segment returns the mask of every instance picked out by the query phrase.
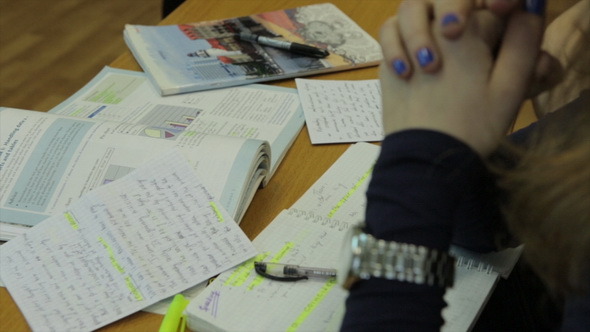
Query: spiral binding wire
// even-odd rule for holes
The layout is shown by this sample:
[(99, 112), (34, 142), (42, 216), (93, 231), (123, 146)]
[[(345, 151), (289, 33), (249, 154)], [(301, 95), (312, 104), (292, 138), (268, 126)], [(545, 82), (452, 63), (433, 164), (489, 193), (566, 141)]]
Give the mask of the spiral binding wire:
[(347, 230), (351, 225), (351, 224), (339, 220), (321, 216), (316, 214), (312, 211), (308, 211), (294, 208), (290, 208), (287, 212), (288, 215), (297, 217), (298, 218), (303, 218), (307, 221), (311, 220), (312, 222), (316, 223), (320, 223), (324, 226), (328, 226), (328, 227), (333, 229), (337, 229), (341, 231)]
[(463, 267), (469, 270), (475, 270), (489, 274), (491, 274), (494, 270), (494, 269), (493, 265), (478, 261), (470, 258), (467, 258), (460, 256), (458, 258), (457, 256), (456, 266), (459, 267)]

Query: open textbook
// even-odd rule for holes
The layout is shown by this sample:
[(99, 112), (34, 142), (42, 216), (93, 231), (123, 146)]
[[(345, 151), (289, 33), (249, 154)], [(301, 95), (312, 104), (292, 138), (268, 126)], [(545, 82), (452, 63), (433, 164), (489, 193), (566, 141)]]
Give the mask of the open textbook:
[(63, 210), (74, 200), (89, 190), (119, 178), (150, 159), (175, 147), (179, 148), (196, 170), (214, 196), (218, 198), (236, 221), (240, 221), (257, 188), (267, 183), (303, 126), (304, 120), (295, 89), (255, 85), (165, 97), (161, 97), (142, 73), (106, 68), (80, 91), (48, 113), (3, 108), (0, 112), (0, 231), (0, 238), (7, 240), (55, 213)]
[[(252, 330), (323, 331), (338, 330), (342, 319), (346, 294), (334, 281), (314, 280), (291, 282), (278, 282), (260, 277), (254, 272), (253, 259), (279, 263), (328, 268), (337, 268), (339, 256), (345, 231), (363, 220), (366, 202), (365, 194), (379, 150), (378, 146), (366, 143), (358, 143), (351, 146), (306, 192), (293, 206), (278, 216), (253, 242), (258, 252), (258, 256), (222, 274), (196, 297), (186, 309), (189, 327), (196, 331), (248, 331)], [(475, 253), (452, 245), (451, 253), (457, 257), (456, 277), (454, 286), (448, 289), (444, 297), (448, 304), (442, 314), (445, 322), (442, 331), (468, 331), (476, 321), (500, 277), (508, 277), (520, 254), (522, 247), (485, 254)]]
[(91, 331), (140, 310), (153, 303), (206, 280), (254, 256), (256, 252), (252, 244), (224, 208), (210, 193), (182, 154), (175, 149), (157, 156), (117, 181), (104, 185), (77, 198), (67, 209), (48, 218), (27, 232), (0, 247), (1, 277), (33, 331)]
[[(326, 3), (257, 14), (249, 16), (186, 24), (158, 26), (126, 25), (124, 35), (126, 43), (141, 66), (154, 82), (162, 94), (166, 95), (289, 78), (375, 65), (381, 60), (381, 49), (376, 40), (333, 4)], [(329, 51), (330, 55), (324, 58), (314, 58), (279, 49), (239, 40), (234, 36), (238, 33), (247, 33), (315, 46)]]

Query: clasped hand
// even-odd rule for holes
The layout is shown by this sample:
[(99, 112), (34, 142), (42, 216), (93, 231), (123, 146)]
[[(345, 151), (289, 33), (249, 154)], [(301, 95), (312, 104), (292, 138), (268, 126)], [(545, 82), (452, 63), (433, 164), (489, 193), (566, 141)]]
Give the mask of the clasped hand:
[(409, 0), (402, 3), (396, 16), (385, 22), (381, 32), (381, 41), (384, 57), (380, 70), (380, 77), (382, 88), (384, 129), (387, 134), (409, 129), (425, 129), (438, 131), (452, 136), (466, 143), (482, 156), (486, 156), (493, 151), (512, 123), (528, 91), (540, 51), (543, 23), (541, 15), (516, 9), (505, 17), (500, 17), (487, 10), (477, 10), (468, 16), (464, 13), (470, 9), (465, 6), (473, 0), (438, 1), (433, 4), (426, 0)]

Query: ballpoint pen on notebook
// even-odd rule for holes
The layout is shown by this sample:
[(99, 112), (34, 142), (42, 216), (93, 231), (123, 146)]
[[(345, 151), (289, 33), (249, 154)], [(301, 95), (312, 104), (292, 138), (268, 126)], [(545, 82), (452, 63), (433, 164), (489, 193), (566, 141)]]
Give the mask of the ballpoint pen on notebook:
[(301, 54), (307, 56), (318, 58), (322, 58), (328, 56), (329, 52), (326, 50), (311, 46), (298, 43), (279, 40), (258, 35), (242, 32), (234, 35), (240, 40), (257, 43), (263, 45), (285, 50), (295, 53)]
[(267, 262), (254, 262), (255, 271), (262, 276), (273, 280), (284, 281), (295, 281), (310, 278), (308, 277), (327, 278), (336, 278), (336, 269), (309, 267), (304, 267), (297, 265), (282, 264)]
[(186, 318), (184, 314), (184, 311), (190, 301), (184, 298), (183, 294), (177, 294), (174, 298), (169, 307), (160, 327), (159, 332), (184, 332), (186, 325)]

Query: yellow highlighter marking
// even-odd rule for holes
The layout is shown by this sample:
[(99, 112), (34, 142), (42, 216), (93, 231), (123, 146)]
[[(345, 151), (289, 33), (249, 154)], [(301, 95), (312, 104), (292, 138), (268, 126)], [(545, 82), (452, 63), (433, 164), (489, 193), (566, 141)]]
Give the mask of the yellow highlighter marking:
[(372, 173), (373, 167), (371, 167), (368, 171), (363, 174), (363, 175), (355, 184), (345, 195), (332, 209), (328, 214), (328, 218), (332, 218), (335, 214), (352, 195), (356, 192)]
[(142, 295), (137, 288), (130, 276), (126, 276), (125, 279), (125, 280), (127, 287), (131, 292), (134, 296), (136, 300), (140, 301), (144, 299)]
[(222, 213), (219, 209), (214, 202), (210, 202), (210, 206), (211, 206), (219, 222), (224, 222), (223, 214)]
[(78, 230), (79, 229), (79, 225), (77, 221), (70, 212), (66, 212), (65, 211), (64, 216), (70, 225), (74, 230)]
[[(106, 240), (102, 237), (98, 237), (98, 240), (103, 246), (106, 250), (109, 256), (110, 261), (113, 267), (121, 274), (125, 274), (125, 270), (118, 261), (115, 256), (115, 254), (112, 248)], [(127, 287), (134, 296), (136, 300), (140, 301), (144, 299), (142, 295), (133, 281), (131, 277), (128, 275), (124, 277), (125, 283)]]
[(118, 261), (117, 260), (115, 256), (111, 246), (101, 237), (99, 237), (98, 240), (104, 247), (107, 250), (111, 263), (119, 273), (123, 274), (125, 271)]
[(288, 332), (292, 332), (297, 330), (324, 299), (330, 291), (337, 283), (335, 279), (329, 279), (323, 286), (312, 300), (304, 309), (287, 330)]
[(227, 279), (224, 284), (227, 286), (232, 286), (237, 287), (243, 285), (249, 277), (254, 269), (254, 261), (260, 261), (265, 259), (270, 253), (262, 253), (240, 265)]

